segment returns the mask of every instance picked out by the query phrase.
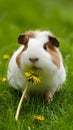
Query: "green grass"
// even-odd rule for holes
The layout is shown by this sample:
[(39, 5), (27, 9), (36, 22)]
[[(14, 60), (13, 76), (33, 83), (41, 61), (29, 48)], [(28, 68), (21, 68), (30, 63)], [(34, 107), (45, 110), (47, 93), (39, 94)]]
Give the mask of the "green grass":
[[(45, 0), (47, 1), (41, 0), (20, 0), (22, 1), (14, 0), (3, 0), (1, 1), (0, 2), (0, 130), (73, 130), (73, 9), (72, 4), (73, 6), (73, 1), (71, 0)], [(47, 30), (51, 30), (58, 38), (61, 44), (60, 49), (62, 53), (64, 61), (65, 69), (66, 69), (67, 77), (65, 84), (63, 85), (62, 90), (54, 95), (54, 100), (49, 104), (44, 102), (44, 101), (41, 97), (37, 96), (37, 97), (33, 99), (23, 103), (20, 113), (18, 122), (15, 121), (14, 117), (17, 107), (19, 101), (21, 96), (21, 93), (16, 91), (7, 84), (9, 83), (2, 83), (1, 79), (7, 75), (7, 70), (8, 62), (10, 61), (5, 61), (3, 60), (3, 56), (4, 54), (8, 54), (11, 56), (15, 50), (19, 47), (17, 40), (18, 35), (27, 30), (37, 30), (35, 29)], [(37, 114), (45, 117), (45, 120), (40, 122), (35, 122), (34, 119), (34, 115), (38, 115)]]

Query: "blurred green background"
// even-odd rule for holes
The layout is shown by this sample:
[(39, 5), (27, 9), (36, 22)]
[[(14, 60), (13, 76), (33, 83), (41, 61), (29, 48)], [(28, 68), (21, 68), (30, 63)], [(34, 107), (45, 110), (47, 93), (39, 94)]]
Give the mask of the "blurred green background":
[[(73, 130), (73, 0), (0, 0), (0, 129), (3, 130), (35, 130)], [(45, 103), (41, 101), (41, 99), (29, 101), (23, 105), (19, 121), (15, 123), (14, 115), (20, 98), (20, 94), (15, 92), (14, 91), (8, 84), (6, 81), (6, 83), (2, 83), (1, 79), (7, 75), (7, 70), (8, 62), (10, 61), (5, 61), (3, 60), (3, 56), (4, 54), (8, 54), (11, 56), (15, 50), (20, 46), (17, 42), (18, 35), (28, 30), (37, 30), (35, 29), (44, 30), (49, 30), (53, 32), (56, 36), (60, 42), (60, 49), (62, 53), (65, 67), (67, 75), (67, 78), (62, 90), (58, 93), (60, 94), (55, 94), (54, 101), (50, 104), (43, 104)], [(45, 122), (39, 123), (34, 123), (33, 118), (35, 113), (40, 114), (45, 116)]]
[[(11, 44), (17, 42), (17, 38), (19, 34), (26, 31), (27, 30), (33, 30), (37, 29), (46, 30), (50, 30), (60, 38), (65, 39), (66, 39), (67, 42), (71, 42), (71, 40), (73, 40), (72, 34), (73, 36), (73, 0), (5, 0), (0, 0), (0, 46), (1, 44), (6, 45)], [(70, 39), (67, 38), (70, 37)]]

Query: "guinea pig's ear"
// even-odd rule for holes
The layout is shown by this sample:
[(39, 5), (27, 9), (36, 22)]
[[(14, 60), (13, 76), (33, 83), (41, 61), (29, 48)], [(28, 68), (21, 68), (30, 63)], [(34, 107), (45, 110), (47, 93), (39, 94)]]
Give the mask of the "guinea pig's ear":
[(52, 45), (56, 47), (59, 47), (59, 42), (55, 37), (51, 36), (49, 36), (49, 40)]
[(26, 34), (23, 34), (19, 35), (18, 39), (18, 43), (26, 45), (24, 44), (26, 44), (28, 40), (26, 36)]

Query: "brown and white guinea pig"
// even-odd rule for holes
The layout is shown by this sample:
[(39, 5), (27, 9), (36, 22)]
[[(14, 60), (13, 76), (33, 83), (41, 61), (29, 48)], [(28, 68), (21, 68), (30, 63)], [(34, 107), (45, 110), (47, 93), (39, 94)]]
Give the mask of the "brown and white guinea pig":
[[(59, 48), (59, 43), (57, 39), (48, 31), (29, 31), (25, 33), (20, 35), (18, 38), (18, 43), (22, 44), (22, 45), (13, 55), (11, 59), (8, 67), (8, 71), (7, 75), (8, 79), (10, 85), (16, 89), (21, 89), (23, 91), (24, 87), (25, 89), (26, 82), (26, 78), (24, 74), (25, 72), (29, 72), (31, 69), (35, 68), (34, 70), (39, 74), (41, 81), (39, 85), (36, 84), (36, 87), (33, 87), (33, 83), (31, 87), (28, 88), (32, 89), (28, 91), (34, 91), (35, 94), (35, 90), (41, 91), (41, 92), (43, 91), (46, 96), (46, 99), (49, 101), (51, 101), (53, 96), (56, 91), (60, 89), (66, 78), (66, 75), (62, 60), (62, 57), (60, 52), (58, 48)], [(27, 91), (26, 97), (26, 99), (29, 95)]]

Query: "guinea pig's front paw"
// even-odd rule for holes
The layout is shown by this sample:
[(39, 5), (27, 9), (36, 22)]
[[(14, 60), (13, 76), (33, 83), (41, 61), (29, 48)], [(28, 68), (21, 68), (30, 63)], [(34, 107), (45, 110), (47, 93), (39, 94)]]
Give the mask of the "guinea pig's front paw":
[(48, 92), (46, 92), (45, 96), (46, 102), (47, 100), (49, 104), (53, 99), (53, 97), (54, 93), (50, 91)]

